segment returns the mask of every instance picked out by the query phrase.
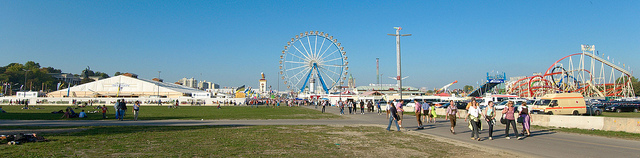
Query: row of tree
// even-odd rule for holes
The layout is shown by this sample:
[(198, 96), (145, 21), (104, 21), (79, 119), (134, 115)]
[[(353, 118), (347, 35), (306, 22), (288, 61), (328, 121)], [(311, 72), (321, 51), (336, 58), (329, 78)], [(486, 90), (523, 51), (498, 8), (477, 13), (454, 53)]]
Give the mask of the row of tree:
[[(62, 73), (61, 69), (56, 69), (52, 67), (41, 67), (40, 64), (33, 61), (29, 61), (24, 64), (16, 63), (11, 63), (6, 66), (0, 67), (0, 89), (0, 93), (5, 94), (13, 94), (17, 91), (26, 90), (49, 92), (57, 90), (59, 83), (65, 87), (70, 84), (63, 81), (56, 80), (51, 74), (54, 73)], [(110, 76), (105, 73), (92, 71), (88, 69), (82, 70), (83, 78), (80, 84), (94, 81), (88, 77), (90, 76), (99, 76), (107, 79)], [(74, 74), (77, 78), (82, 75)]]

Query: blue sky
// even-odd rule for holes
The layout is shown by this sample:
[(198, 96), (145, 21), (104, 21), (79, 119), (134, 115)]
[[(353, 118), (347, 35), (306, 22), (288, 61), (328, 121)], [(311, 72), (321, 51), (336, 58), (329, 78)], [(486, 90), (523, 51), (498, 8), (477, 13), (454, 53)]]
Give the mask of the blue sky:
[(383, 83), (396, 83), (388, 76), (396, 76), (395, 38), (387, 35), (395, 33), (394, 26), (404, 27), (401, 33), (414, 35), (402, 38), (403, 76), (410, 76), (403, 84), (412, 86), (433, 88), (440, 87), (455, 80), (460, 81), (451, 88), (460, 88), (466, 85), (474, 85), (484, 79), (487, 72), (495, 71), (506, 72), (507, 76), (522, 76), (544, 71), (558, 59), (580, 51), (580, 44), (594, 44), (599, 52), (631, 67), (631, 70), (640, 70), (640, 24), (640, 1), (634, 1), (305, 1), (152, 1), (146, 0), (124, 1), (66, 1), (52, 0), (40, 1), (24, 0), (18, 1), (0, 0), (0, 65), (6, 65), (13, 62), (24, 63), (31, 60), (72, 73), (79, 73), (86, 67), (113, 75), (116, 71), (137, 73), (141, 78), (155, 78), (161, 70), (161, 77), (167, 82), (174, 82), (183, 77), (193, 77), (218, 83), (222, 86), (237, 86), (244, 85), (257, 87), (260, 72), (265, 72), (270, 84), (276, 87), (279, 55), (286, 43), (297, 34), (307, 31), (322, 31), (334, 36), (344, 46), (349, 58), (350, 72), (356, 78), (358, 86), (376, 82), (375, 67), (375, 58), (380, 58), (380, 72), (384, 74)]

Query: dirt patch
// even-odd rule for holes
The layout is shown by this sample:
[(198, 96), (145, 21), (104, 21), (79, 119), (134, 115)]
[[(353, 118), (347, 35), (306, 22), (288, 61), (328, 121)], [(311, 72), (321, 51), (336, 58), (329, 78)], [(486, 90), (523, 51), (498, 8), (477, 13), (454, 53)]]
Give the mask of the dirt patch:
[[(343, 129), (346, 127), (336, 126), (327, 126), (325, 137), (321, 138), (327, 143), (336, 144), (334, 149), (345, 153), (349, 153), (358, 157), (518, 157), (512, 154), (466, 143), (452, 142), (443, 138), (438, 138), (430, 136), (426, 134), (411, 131), (407, 132), (389, 132), (379, 129), (377, 125), (350, 125), (349, 129)], [(342, 131), (334, 131), (338, 129)]]

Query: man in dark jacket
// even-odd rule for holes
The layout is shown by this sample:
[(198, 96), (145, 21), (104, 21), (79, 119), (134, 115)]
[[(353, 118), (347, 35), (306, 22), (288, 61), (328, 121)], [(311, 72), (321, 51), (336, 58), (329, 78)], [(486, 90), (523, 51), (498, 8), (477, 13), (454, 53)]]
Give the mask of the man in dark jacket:
[(398, 119), (397, 109), (393, 104), (389, 103), (388, 103), (390, 107), (390, 109), (389, 109), (391, 117), (389, 117), (389, 123), (387, 128), (385, 129), (388, 131), (390, 131), (390, 128), (393, 122), (395, 122), (397, 129), (397, 131), (401, 131), (400, 128), (400, 127), (397, 121), (398, 120), (397, 117)]
[(120, 108), (118, 108), (120, 112), (120, 117), (118, 118), (122, 121), (125, 115), (126, 109), (127, 111), (126, 103), (124, 99), (121, 99), (119, 106), (118, 107)]

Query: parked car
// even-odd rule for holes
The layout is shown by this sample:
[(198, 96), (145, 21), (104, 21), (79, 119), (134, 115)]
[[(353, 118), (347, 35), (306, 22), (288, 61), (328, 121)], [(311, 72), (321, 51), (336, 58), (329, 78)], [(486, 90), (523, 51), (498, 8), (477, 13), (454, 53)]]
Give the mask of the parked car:
[(438, 103), (434, 103), (437, 109), (438, 108), (447, 108), (448, 107), (450, 103), (448, 102), (436, 102)]
[(466, 107), (468, 104), (468, 102), (458, 101), (459, 102), (454, 102), (454, 103), (458, 109), (466, 109)]
[(534, 104), (533, 108), (532, 113), (544, 113), (552, 115), (555, 114), (569, 114), (578, 115), (586, 113), (586, 105), (583, 98), (582, 94), (578, 93), (558, 93), (554, 94), (546, 94), (537, 101)]
[(618, 102), (614, 104), (606, 107), (605, 110), (605, 111), (616, 112), (636, 112), (640, 111), (640, 102)]
[(512, 99), (510, 100), (506, 100), (501, 102), (494, 105), (494, 107), (496, 110), (500, 110), (504, 109), (507, 105), (508, 101), (513, 101), (514, 103), (514, 107), (518, 107), (518, 106), (522, 105), (523, 102), (527, 102), (529, 105), (533, 105), (528, 103), (530, 102), (524, 99)]
[(602, 109), (601, 107), (603, 106), (591, 105), (586, 105), (587, 112), (583, 115), (596, 116), (603, 114), (602, 113)]

